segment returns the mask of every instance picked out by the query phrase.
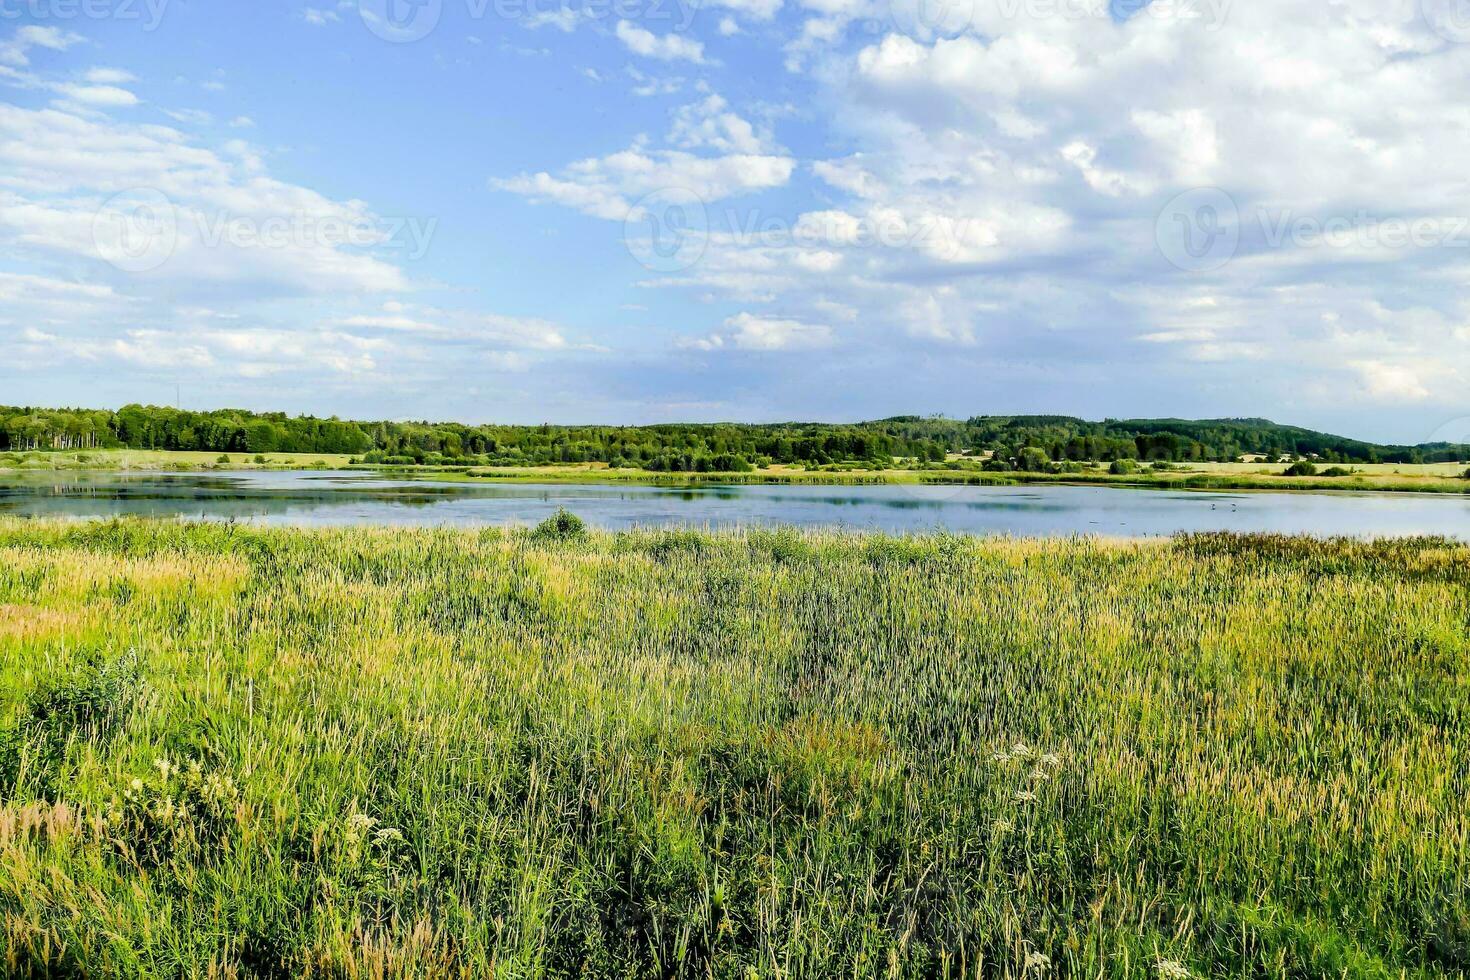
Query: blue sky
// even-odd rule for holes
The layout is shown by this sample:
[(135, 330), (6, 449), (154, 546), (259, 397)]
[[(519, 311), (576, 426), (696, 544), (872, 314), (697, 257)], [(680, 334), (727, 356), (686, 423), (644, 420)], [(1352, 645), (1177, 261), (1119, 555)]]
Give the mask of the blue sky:
[(1094, 417), (1259, 415), (1373, 438), (1417, 442), (1470, 429), (1470, 178), (1470, 14), (1449, 0), (1351, 2), (1208, 0), (546, 0), (261, 0), (0, 0), (0, 403), (113, 405), (145, 400), (375, 417), (517, 422), (850, 419), (905, 413), (1059, 412)]

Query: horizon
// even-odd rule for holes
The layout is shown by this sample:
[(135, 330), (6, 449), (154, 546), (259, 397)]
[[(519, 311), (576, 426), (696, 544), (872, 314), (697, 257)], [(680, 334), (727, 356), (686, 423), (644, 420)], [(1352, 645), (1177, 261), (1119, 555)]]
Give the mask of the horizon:
[(472, 421), (450, 418), (382, 418), (250, 409), (238, 406), (198, 409), (158, 403), (129, 402), (113, 407), (74, 405), (4, 405), (0, 407), (55, 412), (104, 412), (116, 414), (129, 407), (197, 414), (240, 412), (259, 416), (280, 414), (289, 418), (333, 420), (357, 424), (391, 424), (456, 425), (468, 428), (485, 427), (489, 428), (634, 429), (657, 427), (704, 427), (727, 426), (752, 428), (794, 426), (857, 427), (909, 421), (932, 421), (965, 424), (971, 421), (1053, 419), (1101, 426), (1134, 423), (1160, 423), (1177, 422), (1188, 425), (1215, 423), (1263, 424), (1277, 429), (1293, 429), (1331, 438), (1383, 448), (1417, 449), (1435, 445), (1470, 446), (1470, 420), (1459, 420), (1450, 437), (1415, 443), (1386, 442), (1257, 416), (1227, 416), (1191, 418), (1179, 416), (1091, 418), (1054, 413), (971, 413), (962, 416), (904, 413), (876, 418), (837, 419), (797, 418), (762, 421), (745, 421), (733, 419), (689, 420), (672, 420), (649, 423), (631, 423), (592, 421), (518, 423), (499, 421)]
[(1463, 173), (1470, 128), (1458, 93), (1470, 86), (1470, 28), (1452, 0), (1249, 5), (1227, 0), (602, 0), (270, 0), (247, 8), (156, 0), (27, 1), (0, 5), (0, 394), (5, 403), (166, 403), (359, 419), (497, 419), (465, 424), (700, 424), (940, 414), (963, 418), (978, 399), (1007, 407), (996, 415), (1063, 415), (1081, 420), (1291, 418), (1295, 426), (1393, 446), (1470, 440), (1470, 220)]

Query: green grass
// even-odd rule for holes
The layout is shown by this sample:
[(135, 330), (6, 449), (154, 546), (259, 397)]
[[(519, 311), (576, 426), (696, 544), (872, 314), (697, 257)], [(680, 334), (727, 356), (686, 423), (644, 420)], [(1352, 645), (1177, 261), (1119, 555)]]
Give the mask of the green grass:
[[(0, 472), (20, 470), (161, 470), (258, 469), (338, 468), (347, 466), (352, 457), (340, 454), (294, 453), (269, 453), (265, 454), (121, 449), (97, 449), (80, 451), (56, 451), (0, 452)], [(264, 462), (257, 461), (257, 455), (263, 455)]]
[(1470, 547), (1434, 540), (1374, 543), (1224, 535), (1141, 542), (745, 533), (535, 531), (275, 530), (149, 522), (61, 523), (0, 520), (0, 974), (8, 976), (971, 976), (1454, 977), (1470, 969)]

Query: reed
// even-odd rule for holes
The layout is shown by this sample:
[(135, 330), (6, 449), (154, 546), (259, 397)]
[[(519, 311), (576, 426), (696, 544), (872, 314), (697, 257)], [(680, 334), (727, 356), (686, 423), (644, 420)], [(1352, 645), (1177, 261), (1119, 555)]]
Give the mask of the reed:
[(354, 529), (309, 531), (143, 522), (0, 522), (0, 972), (8, 976), (171, 977), (730, 976), (1449, 977), (1470, 967), (1470, 549), (1437, 539), (1371, 543), (1215, 535), (1151, 541), (969, 539), (759, 531), (711, 534)]

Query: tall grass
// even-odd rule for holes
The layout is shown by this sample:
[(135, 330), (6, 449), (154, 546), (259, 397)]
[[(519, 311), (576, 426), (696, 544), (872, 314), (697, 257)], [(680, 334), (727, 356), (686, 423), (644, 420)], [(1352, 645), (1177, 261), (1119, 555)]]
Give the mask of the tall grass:
[(278, 530), (136, 522), (73, 524), (0, 522), (0, 973), (11, 976), (749, 976), (1460, 977), (1470, 961), (1470, 549), (1437, 540), (1374, 543), (1218, 535), (1149, 542), (990, 540), (788, 532), (541, 535), (518, 531)]

